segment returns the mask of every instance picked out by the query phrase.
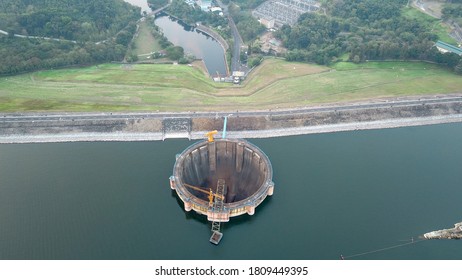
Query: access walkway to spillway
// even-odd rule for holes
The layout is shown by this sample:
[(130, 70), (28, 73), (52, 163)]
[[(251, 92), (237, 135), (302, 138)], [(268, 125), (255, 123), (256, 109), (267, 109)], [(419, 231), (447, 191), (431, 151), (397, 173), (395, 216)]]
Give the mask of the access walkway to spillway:
[[(215, 196), (213, 205), (211, 211), (213, 213), (222, 213), (223, 211), (224, 203), (224, 199), (226, 192), (226, 187), (225, 182), (223, 179), (219, 179), (217, 183), (217, 193), (216, 191), (217, 196)], [(218, 220), (214, 220), (212, 221), (212, 225), (211, 232), (212, 230), (212, 235), (210, 238), (210, 242), (216, 245), (218, 245), (223, 235), (220, 231), (221, 227), (221, 222)]]

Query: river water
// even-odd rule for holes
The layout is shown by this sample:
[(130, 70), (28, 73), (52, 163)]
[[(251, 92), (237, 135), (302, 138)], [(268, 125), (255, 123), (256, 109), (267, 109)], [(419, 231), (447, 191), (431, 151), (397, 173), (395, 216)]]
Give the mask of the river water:
[[(186, 53), (194, 55), (198, 59), (202, 59), (210, 75), (215, 76), (219, 75), (222, 77), (227, 76), (225, 57), (223, 48), (218, 41), (204, 33), (201, 32), (196, 29), (166, 15), (160, 15), (155, 20), (155, 24), (160, 27), (167, 39), (175, 45), (183, 47)], [(123, 0), (133, 5), (141, 7), (143, 11), (149, 12), (150, 10), (146, 0)]]
[[(452, 227), (455, 222), (462, 221), (460, 198), (462, 194), (462, 123), (429, 126), (297, 136), (266, 139), (250, 139), (268, 155), (274, 167), (275, 194), (257, 208), (254, 216), (243, 216), (233, 219), (223, 227), (224, 237), (218, 247), (209, 243), (210, 225), (203, 216), (184, 212), (182, 204), (170, 189), (168, 179), (172, 172), (175, 156), (192, 143), (187, 140), (170, 140), (154, 142), (106, 142), (84, 143), (18, 144), (0, 144), (0, 259), (338, 259), (340, 254), (348, 256), (404, 243), (408, 239), (432, 230)], [(385, 251), (360, 256), (355, 259), (462, 259), (462, 241), (439, 240), (422, 242)]]
[(197, 58), (203, 60), (210, 75), (215, 76), (219, 74), (222, 78), (227, 74), (225, 61), (224, 50), (218, 41), (194, 28), (183, 23), (168, 16), (164, 15), (165, 16), (160, 16), (155, 19), (155, 24), (160, 27), (165, 36), (175, 45), (183, 47), (186, 53), (192, 54)]

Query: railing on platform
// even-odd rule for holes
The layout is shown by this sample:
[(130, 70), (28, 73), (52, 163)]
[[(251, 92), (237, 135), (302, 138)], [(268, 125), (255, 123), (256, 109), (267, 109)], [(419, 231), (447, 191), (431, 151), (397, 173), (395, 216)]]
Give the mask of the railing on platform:
[[(210, 207), (213, 209), (210, 209), (214, 216), (215, 215), (219, 215), (223, 212), (224, 200), (226, 192), (226, 187), (225, 180), (223, 179), (218, 179), (217, 186), (216, 194), (213, 205)], [(220, 219), (214, 219), (212, 222), (212, 229), (211, 227), (212, 235), (209, 241), (212, 243), (218, 245), (223, 235), (220, 231), (221, 229), (221, 224)]]

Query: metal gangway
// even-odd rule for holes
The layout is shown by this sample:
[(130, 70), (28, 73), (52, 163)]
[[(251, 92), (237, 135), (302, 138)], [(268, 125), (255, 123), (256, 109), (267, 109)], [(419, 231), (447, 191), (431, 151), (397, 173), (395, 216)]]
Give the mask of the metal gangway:
[(216, 195), (214, 198), (214, 202), (210, 209), (212, 212), (214, 217), (212, 221), (212, 228), (211, 226), (212, 235), (209, 241), (217, 246), (221, 240), (224, 234), (220, 232), (221, 228), (220, 214), (223, 213), (224, 201), (226, 190), (226, 185), (224, 179), (218, 179), (217, 186)]

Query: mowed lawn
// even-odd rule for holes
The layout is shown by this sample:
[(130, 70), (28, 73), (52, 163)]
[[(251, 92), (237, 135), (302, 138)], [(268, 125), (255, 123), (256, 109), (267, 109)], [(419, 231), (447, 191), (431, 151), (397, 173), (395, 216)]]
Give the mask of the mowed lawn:
[(331, 71), (289, 79), (277, 82), (253, 95), (253, 99), (279, 100), (281, 105), (293, 106), (294, 102), (303, 105), (355, 101), (382, 98), (389, 98), (405, 96), (447, 94), (452, 93), (462, 93), (462, 77), (436, 65), (417, 62), (371, 62), (358, 65), (351, 63), (339, 63), (334, 66)]
[(196, 68), (185, 65), (140, 65), (126, 66), (115, 64), (110, 64), (81, 68), (59, 70), (41, 71), (29, 74), (0, 78), (0, 111), (8, 112), (25, 111), (203, 111), (228, 110), (252, 110), (304, 106), (326, 103), (346, 102), (404, 96), (428, 95), (460, 93), (462, 88), (462, 77), (436, 65), (417, 62), (371, 62), (357, 65), (352, 63), (338, 63), (330, 68), (316, 65), (288, 62), (278, 59), (266, 59), (249, 77), (242, 85), (215, 83)]
[(185, 65), (164, 64), (160, 65), (139, 65), (127, 66), (116, 64), (105, 64), (91, 67), (59, 70), (41, 71), (35, 73), (10, 77), (0, 78), (0, 111), (9, 111), (49, 110), (58, 111), (109, 111), (132, 110), (162, 110), (165, 106), (170, 110), (174, 107), (181, 111), (184, 104), (188, 107), (200, 104), (221, 87), (231, 86), (227, 84), (217, 84), (203, 74), (201, 70)]

